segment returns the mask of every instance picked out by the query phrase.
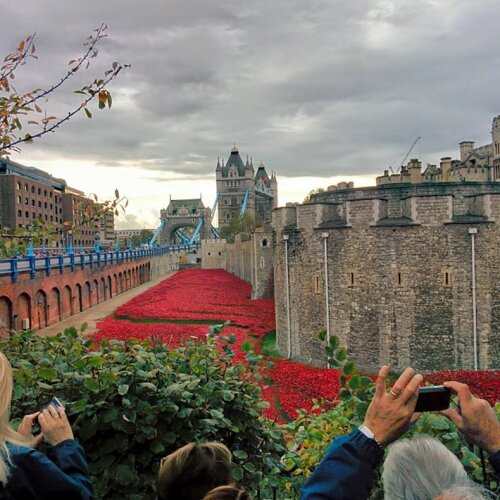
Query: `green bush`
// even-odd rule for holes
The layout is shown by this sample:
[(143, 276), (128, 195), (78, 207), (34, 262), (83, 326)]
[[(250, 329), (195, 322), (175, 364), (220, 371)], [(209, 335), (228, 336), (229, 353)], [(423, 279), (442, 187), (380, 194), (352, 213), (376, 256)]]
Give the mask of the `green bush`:
[(11, 415), (18, 418), (44, 407), (54, 395), (64, 402), (76, 437), (86, 450), (93, 481), (99, 498), (155, 498), (155, 480), (160, 458), (191, 441), (217, 440), (224, 442), (233, 452), (236, 462), (232, 475), (244, 484), (255, 485), (280, 472), (280, 457), (285, 452), (281, 429), (262, 417), (261, 390), (254, 378), (255, 364), (260, 361), (254, 354), (248, 368), (231, 362), (233, 355), (230, 345), (235, 338), (209, 335), (207, 342), (190, 342), (172, 351), (160, 343), (139, 343), (133, 340), (104, 342), (96, 347), (73, 328), (51, 338), (25, 333), (0, 342), (0, 348), (8, 357), (14, 369), (15, 387)]

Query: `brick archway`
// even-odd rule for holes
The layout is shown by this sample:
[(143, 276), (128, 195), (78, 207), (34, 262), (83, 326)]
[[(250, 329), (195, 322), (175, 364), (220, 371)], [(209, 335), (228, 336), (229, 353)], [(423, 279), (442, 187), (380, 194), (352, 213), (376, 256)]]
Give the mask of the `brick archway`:
[(51, 291), (51, 300), (50, 300), (53, 310), (52, 308), (52, 313), (57, 320), (57, 321), (61, 321), (63, 316), (62, 315), (62, 311), (61, 294), (58, 288), (54, 287)]
[(16, 319), (18, 320), (14, 326), (17, 329), (23, 329), (23, 321), (27, 320), (28, 329), (32, 329), (32, 305), (31, 298), (28, 294), (23, 292), (19, 295), (17, 303), (18, 318)]
[(77, 301), (77, 306), (75, 310), (75, 312), (82, 312), (84, 308), (83, 307), (83, 297), (82, 288), (79, 282), (76, 286), (75, 300)]
[(13, 323), (12, 308), (12, 301), (7, 296), (2, 296), (0, 299), (0, 336), (11, 331), (14, 327)]
[(48, 316), (49, 308), (47, 295), (45, 291), (40, 289), (37, 292), (35, 296), (35, 310), (34, 325), (39, 329), (43, 328), (48, 326)]
[(73, 294), (70, 286), (66, 285), (63, 290), (62, 299), (62, 313), (63, 317), (67, 317), (73, 315), (74, 311)]

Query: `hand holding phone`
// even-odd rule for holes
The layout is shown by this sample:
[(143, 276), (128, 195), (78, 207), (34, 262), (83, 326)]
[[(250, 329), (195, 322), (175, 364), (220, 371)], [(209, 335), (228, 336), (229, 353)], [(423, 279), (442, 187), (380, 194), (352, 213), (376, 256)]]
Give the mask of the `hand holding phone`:
[(450, 402), (450, 390), (441, 385), (442, 386), (428, 386), (420, 388), (415, 410), (417, 412), (440, 411), (449, 408)]

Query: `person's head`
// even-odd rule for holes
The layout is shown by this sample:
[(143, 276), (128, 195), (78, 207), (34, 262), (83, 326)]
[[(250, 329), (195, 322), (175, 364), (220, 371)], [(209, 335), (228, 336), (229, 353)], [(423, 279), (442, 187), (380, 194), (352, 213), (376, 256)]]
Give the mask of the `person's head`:
[(182, 498), (184, 500), (200, 500), (209, 491), (219, 486), (230, 484), (232, 480), (231, 475), (232, 458), (229, 449), (222, 443), (210, 442), (200, 444), (190, 443), (164, 458), (161, 464), (157, 484), (158, 498), (162, 500), (174, 500)]
[(463, 486), (473, 486), (472, 482), (468, 479), (466, 471), (456, 456), (437, 440), (428, 436), (423, 435), (408, 439), (404, 439), (396, 442), (390, 446), (383, 468), (382, 478), (384, 489), (385, 498), (389, 500), (414, 500), (434, 498), (438, 497), (448, 490)]
[(220, 486), (208, 492), (203, 498), (203, 500), (251, 500), (251, 497), (247, 490), (238, 486), (234, 485), (228, 485), (224, 486)]
[(30, 446), (32, 442), (14, 430), (9, 424), (10, 416), (10, 409), (12, 397), (13, 385), (13, 378), (11, 365), (6, 356), (0, 352), (0, 483), (6, 484), (8, 478), (10, 461), (10, 455), (7, 447), (7, 443), (19, 445)]
[(2, 431), (5, 425), (8, 425), (10, 416), (10, 408), (12, 396), (13, 384), (12, 369), (8, 360), (4, 354), (0, 352), (0, 433), (3, 434)]

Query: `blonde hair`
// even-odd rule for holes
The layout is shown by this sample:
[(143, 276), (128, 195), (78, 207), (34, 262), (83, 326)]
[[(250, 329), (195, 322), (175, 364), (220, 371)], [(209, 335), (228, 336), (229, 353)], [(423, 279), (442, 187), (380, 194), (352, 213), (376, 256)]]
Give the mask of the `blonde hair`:
[(212, 490), (203, 497), (203, 500), (251, 500), (250, 493), (245, 489), (235, 485), (227, 485), (225, 486), (220, 486)]
[(225, 445), (215, 442), (198, 444), (190, 443), (177, 450), (162, 460), (157, 481), (157, 493), (159, 498), (163, 500), (181, 499), (185, 500), (200, 500), (207, 493), (218, 486), (231, 484), (231, 474), (232, 458), (231, 453)]
[(31, 446), (33, 442), (16, 431), (10, 426), (10, 409), (12, 397), (13, 383), (12, 369), (8, 360), (4, 354), (0, 351), (0, 481), (3, 485), (7, 484), (11, 459), (7, 444), (11, 444), (23, 446)]

